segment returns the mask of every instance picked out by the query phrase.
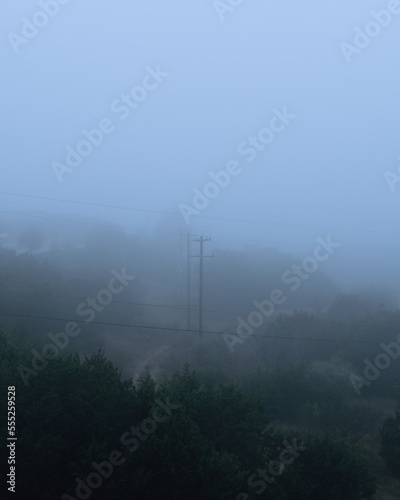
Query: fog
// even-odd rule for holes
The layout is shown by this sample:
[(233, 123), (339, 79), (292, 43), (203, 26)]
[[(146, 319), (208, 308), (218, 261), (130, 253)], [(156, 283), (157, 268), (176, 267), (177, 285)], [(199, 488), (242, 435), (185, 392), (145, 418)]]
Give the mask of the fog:
[[(118, 2), (23, 0), (3, 5), (0, 21), (2, 66), (0, 208), (1, 324), (22, 345), (40, 347), (69, 320), (85, 326), (85, 332), (64, 352), (93, 353), (100, 347), (123, 371), (123, 375), (137, 380), (148, 366), (157, 381), (188, 362), (201, 372), (207, 369), (219, 380), (234, 378), (265, 362), (270, 366), (307, 360), (336, 373), (361, 373), (363, 355), (351, 349), (344, 355), (344, 343), (363, 338), (350, 325), (369, 317), (368, 340), (380, 340), (371, 333), (381, 315), (390, 314), (390, 332), (398, 318), (400, 302), (400, 233), (398, 227), (400, 184), (398, 30), (400, 7), (398, 2), (270, 2), (263, 0)], [(104, 310), (87, 302), (103, 290), (114, 295), (113, 278), (124, 287)], [(329, 340), (327, 348), (303, 338)], [(200, 257), (202, 239), (204, 259)]]
[[(3, 35), (3, 78), (1, 219), (5, 233), (14, 221), (36, 222), (56, 220), (61, 232), (68, 231), (70, 218), (98, 217), (142, 233), (188, 231), (213, 238), (208, 248), (272, 247), (304, 257), (315, 245), (315, 238), (330, 234), (342, 247), (324, 269), (348, 288), (377, 284), (397, 288), (399, 234), (397, 230), (398, 195), (395, 181), (384, 178), (388, 171), (396, 176), (399, 154), (397, 140), (398, 102), (395, 98), (399, 75), (394, 63), (397, 17), (366, 47), (346, 58), (341, 43), (353, 44), (356, 26), (364, 27), (372, 19), (369, 6), (362, 2), (321, 6), (317, 1), (298, 6), (254, 1), (223, 9), (210, 2), (190, 6), (182, 1), (141, 5), (124, 2), (120, 6), (67, 3), (30, 39), (12, 38), (29, 32), (21, 17), (31, 20), (40, 9), (36, 1), (7, 6), (0, 25)], [(75, 150), (83, 139), (82, 130), (93, 131), (107, 118), (109, 128), (92, 152), (73, 168), (66, 163), (67, 145)], [(212, 180), (209, 173), (225, 171), (229, 162), (236, 162), (235, 175), (228, 175), (228, 186), (206, 191), (214, 196), (193, 209), (194, 189), (203, 191)], [(277, 112), (292, 116), (268, 144), (251, 143)], [(135, 95), (134, 110), (120, 100), (141, 83), (149, 71), (162, 74), (145, 80), (152, 89)], [(278, 129), (283, 121), (275, 120)]]
[[(186, 235), (206, 236), (205, 254), (219, 256), (218, 260), (205, 259), (205, 272), (222, 278), (219, 287), (235, 281), (225, 263), (231, 253), (243, 256), (242, 275), (224, 295), (243, 310), (257, 298), (256, 291), (269, 295), (273, 288), (268, 265), (281, 277), (293, 264), (312, 258), (320, 240), (332, 241), (334, 248), (325, 260), (311, 263), (310, 285), (318, 291), (318, 275), (326, 276), (335, 292), (375, 297), (375, 301), (396, 308), (400, 300), (397, 220), (398, 204), (397, 87), (399, 76), (394, 60), (397, 14), (395, 5), (387, 16), (363, 3), (324, 5), (312, 1), (300, 6), (260, 2), (210, 2), (189, 6), (186, 2), (108, 5), (64, 3), (43, 14), (39, 3), (25, 1), (5, 8), (8, 14), (1, 19), (4, 77), (3, 83), (2, 146), (3, 156), (0, 223), (3, 248), (25, 251), (20, 236), (29, 228), (42, 232), (41, 244), (29, 250), (39, 253), (57, 246), (83, 247), (90, 230), (108, 240), (117, 229), (127, 237), (141, 237), (155, 249), (146, 262), (132, 262), (133, 273), (141, 274), (143, 267), (158, 267), (166, 244), (171, 250), (166, 288), (185, 302)], [(334, 294), (321, 293), (316, 304), (298, 302), (312, 310), (328, 310)], [(249, 276), (263, 276), (264, 287), (261, 291)], [(205, 281), (206, 302), (212, 303), (212, 289)], [(270, 255), (282, 255), (279, 264), (271, 264)], [(253, 273), (246, 268), (245, 261), (252, 261)], [(198, 253), (198, 243), (192, 242), (192, 253)], [(243, 293), (243, 280), (250, 284)]]

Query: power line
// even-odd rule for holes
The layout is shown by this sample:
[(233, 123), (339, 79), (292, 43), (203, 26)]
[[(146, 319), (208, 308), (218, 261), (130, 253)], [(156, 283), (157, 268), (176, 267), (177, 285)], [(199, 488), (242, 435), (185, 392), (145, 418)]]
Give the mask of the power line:
[[(59, 224), (60, 222), (65, 223), (82, 225), (86, 226), (113, 227), (133, 232), (137, 231), (137, 229), (116, 223), (110, 222), (111, 223), (104, 222), (104, 223), (74, 220), (61, 219), (47, 214), (43, 216), (18, 212), (1, 211), (0, 213), (12, 214), (15, 215), (44, 220), (50, 220)], [(223, 236), (217, 236), (213, 235), (213, 240), (222, 240), (241, 241), (249, 243), (254, 243), (271, 245), (286, 245), (309, 248), (310, 245), (305, 243), (300, 243), (297, 241), (283, 241), (259, 240), (246, 238)], [(398, 252), (398, 248), (381, 248), (359, 247), (346, 245), (342, 245), (342, 249), (364, 250), (368, 251), (389, 252)], [(153, 229), (140, 229), (144, 231), (169, 235), (180, 236), (176, 232)], [(321, 226), (320, 230), (330, 231), (347, 232), (357, 234), (362, 234), (364, 233), (351, 230), (347, 231), (346, 230), (323, 228)], [(400, 238), (400, 234), (389, 233), (370, 232), (373, 234), (390, 236), (393, 238)], [(294, 226), (298, 228), (303, 226)]]
[[(20, 314), (16, 314), (0, 312), (0, 316), (40, 319), (55, 321), (61, 321), (66, 323), (70, 322), (100, 325), (107, 326), (114, 326), (128, 328), (135, 328), (157, 330), (171, 331), (185, 333), (194, 333), (198, 334), (199, 330), (192, 330), (158, 326), (152, 325), (142, 325), (121, 323), (117, 323), (93, 321), (89, 323), (87, 321), (68, 318), (60, 318), (44, 316)], [(360, 344), (366, 344), (375, 345), (382, 341), (380, 340), (375, 341), (365, 341), (345, 339), (310, 338), (304, 337), (295, 337), (272, 335), (262, 335), (253, 333), (249, 336), (254, 337), (281, 340), (296, 340), (311, 341), (334, 342)], [(213, 331), (203, 331), (201, 333), (205, 334), (226, 335), (238, 336), (229, 332)]]
[[(388, 236), (400, 238), (400, 233), (392, 233), (369, 230), (364, 230), (344, 228), (328, 228), (323, 226), (287, 223), (282, 223), (258, 220), (238, 219), (226, 217), (208, 216), (199, 214), (196, 218), (201, 218), (213, 220), (236, 222), (247, 224), (251, 223), (255, 224), (276, 226), (280, 227), (297, 228), (302, 228), (307, 230), (332, 231), (354, 234), (362, 234)], [(157, 214), (170, 215), (181, 217), (181, 214), (175, 212), (129, 207), (118, 205), (68, 200), (63, 199), (16, 193), (2, 192), (0, 190), (0, 195), (20, 197), (66, 203), (100, 207), (131, 211), (153, 213)]]
[[(58, 298), (64, 298), (70, 300), (82, 301), (84, 299), (81, 297), (57, 294), (53, 294), (37, 293), (25, 291), (12, 291), (8, 290), (6, 291), (1, 291), (2, 295), (26, 295), (33, 296), (51, 298), (49, 299)], [(161, 308), (182, 310), (186, 310), (187, 306), (150, 303), (133, 302), (117, 300), (113, 300), (111, 304), (117, 304), (133, 306), (139, 306)], [(229, 311), (209, 309), (204, 309), (205, 312), (223, 314), (235, 316), (240, 315), (246, 315), (249, 313), (240, 313)], [(192, 310), (197, 312), (200, 310), (192, 306)]]
[(128, 207), (124, 206), (107, 204), (90, 202), (79, 201), (67, 200), (63, 199), (23, 194), (4, 192), (0, 192), (1, 195), (5, 195), (12, 196), (51, 201), (82, 205), (109, 208), (132, 211), (145, 212), (162, 214), (179, 215), (179, 214), (173, 212), (161, 211), (147, 209)]
[(5, 214), (17, 216), (22, 216), (37, 219), (60, 223), (60, 222), (65, 223), (82, 225), (87, 226), (95, 226), (115, 228), (115, 227), (131, 231), (135, 230), (134, 228), (118, 224), (111, 222), (100, 222), (64, 219), (56, 216), (52, 216), (48, 214), (39, 215), (30, 213), (26, 213), (19, 211), (0, 211), (1, 214)]

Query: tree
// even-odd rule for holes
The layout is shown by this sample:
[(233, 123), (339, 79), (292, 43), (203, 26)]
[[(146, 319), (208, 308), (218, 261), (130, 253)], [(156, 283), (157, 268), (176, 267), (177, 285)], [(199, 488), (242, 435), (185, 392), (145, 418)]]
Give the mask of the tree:
[(380, 453), (384, 460), (387, 468), (391, 474), (397, 477), (400, 477), (400, 412), (396, 412), (396, 417), (388, 417), (384, 422), (380, 430), (381, 438), (381, 448)]

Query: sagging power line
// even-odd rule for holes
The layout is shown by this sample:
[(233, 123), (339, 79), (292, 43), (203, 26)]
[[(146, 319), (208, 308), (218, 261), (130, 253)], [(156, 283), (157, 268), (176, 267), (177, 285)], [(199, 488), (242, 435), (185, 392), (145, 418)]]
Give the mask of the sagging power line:
[[(251, 337), (281, 340), (295, 340), (312, 341), (333, 342), (359, 344), (377, 345), (383, 340), (381, 339), (374, 341), (365, 341), (345, 339), (314, 338), (271, 335), (264, 335), (252, 333)], [(178, 328), (150, 325), (144, 325), (121, 323), (104, 322), (96, 321), (91, 321), (90, 324), (108, 326), (113, 326), (127, 328), (135, 328), (155, 330), (162, 330), (168, 332), (193, 333), (198, 333), (198, 330), (190, 330)], [(88, 324), (86, 320), (82, 320), (71, 318), (61, 318), (37, 315), (19, 314), (0, 312), (0, 316), (37, 319), (42, 319), (52, 321), (72, 322), (79, 323)], [(226, 335), (228, 332), (214, 331), (206, 331), (208, 330), (200, 332), (203, 334)]]

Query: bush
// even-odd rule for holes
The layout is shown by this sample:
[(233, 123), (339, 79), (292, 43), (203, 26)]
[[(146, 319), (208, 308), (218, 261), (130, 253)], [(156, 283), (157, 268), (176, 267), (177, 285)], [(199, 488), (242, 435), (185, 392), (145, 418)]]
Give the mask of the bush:
[[(355, 449), (349, 440), (342, 438), (335, 439), (327, 436), (309, 435), (302, 440), (297, 437), (297, 443), (303, 442), (305, 449), (298, 452), (298, 456), (283, 472), (281, 478), (277, 477), (275, 482), (268, 488), (262, 498), (296, 500), (361, 500), (373, 498), (376, 488), (376, 480), (371, 471), (369, 459)], [(278, 441), (292, 443), (295, 435), (281, 435)]]
[(400, 412), (397, 412), (395, 418), (391, 417), (387, 418), (383, 424), (380, 430), (382, 440), (380, 453), (385, 462), (387, 469), (393, 476), (400, 477)]

